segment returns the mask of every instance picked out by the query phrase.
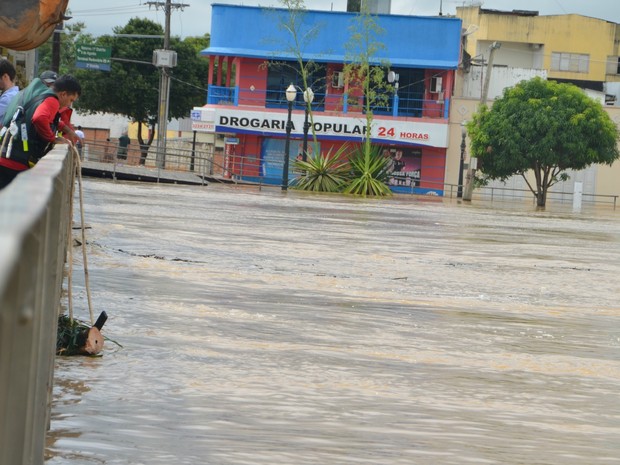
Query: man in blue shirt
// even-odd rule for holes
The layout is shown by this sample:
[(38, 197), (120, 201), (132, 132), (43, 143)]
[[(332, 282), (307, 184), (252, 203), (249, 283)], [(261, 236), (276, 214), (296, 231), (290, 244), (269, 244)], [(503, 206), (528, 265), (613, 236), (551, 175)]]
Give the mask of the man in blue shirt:
[(0, 59), (0, 90), (2, 93), (0, 96), (0, 122), (3, 120), (8, 106), (13, 99), (19, 92), (19, 87), (15, 85), (16, 69), (10, 61), (6, 59)]

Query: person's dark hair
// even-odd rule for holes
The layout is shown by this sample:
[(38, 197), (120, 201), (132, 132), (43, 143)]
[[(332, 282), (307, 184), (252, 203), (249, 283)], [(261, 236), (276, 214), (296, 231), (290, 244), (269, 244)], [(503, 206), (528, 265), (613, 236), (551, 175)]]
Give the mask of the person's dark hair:
[(76, 93), (79, 97), (81, 94), (81, 86), (77, 79), (71, 75), (66, 74), (60, 77), (54, 82), (53, 87), (56, 92), (61, 92)]
[(11, 81), (14, 81), (16, 76), (16, 70), (12, 63), (9, 60), (5, 59), (0, 59), (0, 77), (6, 73), (9, 77)]

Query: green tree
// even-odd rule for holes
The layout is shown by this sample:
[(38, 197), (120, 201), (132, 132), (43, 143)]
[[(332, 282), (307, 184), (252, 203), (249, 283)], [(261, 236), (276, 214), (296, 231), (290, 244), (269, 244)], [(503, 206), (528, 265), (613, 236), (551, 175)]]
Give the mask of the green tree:
[[(159, 89), (160, 72), (152, 63), (153, 50), (163, 48), (163, 30), (159, 24), (146, 19), (133, 18), (124, 26), (113, 29), (116, 34), (153, 35), (158, 35), (162, 38), (100, 36), (96, 41), (97, 45), (112, 47), (112, 62), (110, 72), (86, 70), (79, 70), (75, 73), (82, 85), (82, 95), (75, 106), (84, 112), (108, 112), (128, 116), (133, 122), (144, 123), (138, 125), (138, 140), (144, 157), (152, 142), (158, 115)], [(171, 69), (172, 77), (169, 110), (169, 119), (188, 116), (192, 107), (204, 104), (208, 71), (208, 61), (199, 57), (198, 52), (209, 45), (209, 35), (198, 38), (192, 37), (182, 41), (178, 38), (171, 38), (170, 48), (176, 51), (178, 66)], [(145, 139), (142, 133), (143, 124), (151, 129)]]
[[(300, 74), (303, 88), (302, 92), (309, 88), (322, 88), (324, 83), (312, 81), (314, 73), (320, 67), (312, 60), (305, 60), (303, 54), (308, 44), (314, 40), (318, 35), (322, 26), (321, 24), (310, 25), (305, 21), (306, 9), (304, 0), (280, 0), (281, 5), (288, 11), (282, 18), (278, 26), (290, 35), (290, 40), (289, 45), (285, 51), (291, 54), (294, 58), (295, 62), (295, 66), (291, 66), (289, 63), (277, 61), (267, 63), (267, 65), (276, 67), (287, 66)], [(309, 128), (311, 132), (314, 146), (313, 154), (318, 154), (318, 146), (316, 134), (314, 126), (314, 118), (312, 108), (312, 102), (304, 102), (309, 115)]]
[(384, 44), (379, 40), (381, 35), (385, 32), (377, 22), (375, 16), (371, 14), (365, 1), (350, 30), (351, 34), (349, 41), (345, 45), (347, 63), (344, 68), (345, 78), (349, 84), (349, 95), (355, 95), (361, 92), (363, 99), (363, 109), (366, 121), (364, 138), (361, 150), (356, 152), (350, 160), (358, 175), (344, 192), (366, 195), (386, 195), (391, 192), (387, 186), (379, 189), (379, 184), (384, 183), (383, 169), (379, 166), (385, 161), (379, 155), (379, 148), (373, 146), (371, 138), (374, 116), (373, 112), (374, 108), (387, 106), (390, 94), (395, 90), (387, 81), (387, 72), (389, 68), (389, 62), (385, 60), (380, 61), (377, 57), (378, 53), (385, 48)]
[[(573, 85), (535, 78), (529, 81), (523, 81), (516, 86), (505, 90), (503, 96), (495, 101), (491, 109), (482, 106), (467, 126), (471, 142), (471, 155), (478, 158), (478, 171), (476, 175), (476, 182), (484, 184), (491, 180), (505, 180), (514, 175), (521, 175), (536, 197), (538, 206), (545, 207), (548, 189), (559, 181), (568, 179), (567, 170), (581, 170), (593, 164), (611, 164), (620, 157), (617, 146), (618, 132), (616, 126), (599, 103), (590, 98), (581, 90)], [(530, 171), (534, 172), (535, 186), (527, 176)]]

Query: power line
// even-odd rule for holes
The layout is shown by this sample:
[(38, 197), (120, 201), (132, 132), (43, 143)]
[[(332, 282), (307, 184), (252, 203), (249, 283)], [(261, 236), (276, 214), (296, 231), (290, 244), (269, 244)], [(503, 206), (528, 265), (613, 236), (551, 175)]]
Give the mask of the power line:
[(161, 8), (161, 9), (167, 13), (171, 12), (174, 9), (178, 9), (182, 10), (186, 7), (191, 6), (188, 4), (184, 4), (167, 2), (159, 1), (148, 1), (144, 3), (150, 7), (153, 6), (157, 9)]
[(71, 10), (71, 14), (75, 16), (116, 16), (120, 14), (146, 12), (144, 5), (125, 5), (123, 6), (117, 6), (113, 8), (108, 7), (104, 8), (85, 9)]

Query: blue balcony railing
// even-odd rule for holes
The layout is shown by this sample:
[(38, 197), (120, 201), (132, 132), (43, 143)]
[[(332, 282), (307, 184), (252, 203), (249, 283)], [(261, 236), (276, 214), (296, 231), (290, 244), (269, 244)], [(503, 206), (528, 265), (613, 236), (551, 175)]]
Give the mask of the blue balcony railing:
[(208, 87), (207, 104), (222, 105), (238, 105), (238, 99), (239, 91), (238, 87), (229, 87), (209, 85)]
[[(284, 91), (251, 90), (249, 89), (241, 90), (237, 87), (231, 87), (208, 85), (207, 104), (218, 105), (243, 105), (267, 108), (277, 108), (286, 109), (288, 105)], [(419, 94), (392, 95), (385, 106), (376, 106), (372, 108), (374, 114), (398, 117), (409, 117), (448, 118), (449, 114), (449, 99), (441, 100), (427, 100), (419, 98)], [(344, 113), (364, 113), (364, 99), (360, 97), (352, 97), (345, 94), (327, 94), (315, 93), (312, 109), (316, 112), (331, 111), (336, 111)], [(306, 109), (302, 93), (299, 92), (293, 108), (300, 110)]]

